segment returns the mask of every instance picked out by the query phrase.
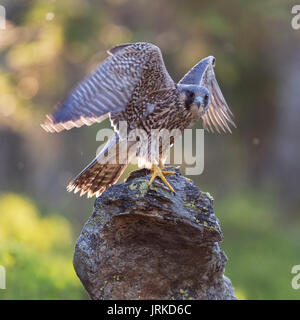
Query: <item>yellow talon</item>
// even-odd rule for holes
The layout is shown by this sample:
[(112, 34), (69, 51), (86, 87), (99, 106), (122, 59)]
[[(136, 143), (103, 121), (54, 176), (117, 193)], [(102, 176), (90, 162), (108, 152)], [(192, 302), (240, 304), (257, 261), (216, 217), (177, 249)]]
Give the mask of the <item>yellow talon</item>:
[(193, 184), (191, 179), (184, 177), (190, 184)]
[(165, 175), (172, 175), (176, 174), (176, 172), (170, 171), (162, 171), (157, 165), (153, 164), (151, 169), (152, 175), (152, 176), (150, 180), (149, 185), (151, 185), (156, 177), (160, 177), (161, 179), (164, 183), (170, 190), (171, 192), (175, 192), (171, 185), (168, 182), (164, 176)]

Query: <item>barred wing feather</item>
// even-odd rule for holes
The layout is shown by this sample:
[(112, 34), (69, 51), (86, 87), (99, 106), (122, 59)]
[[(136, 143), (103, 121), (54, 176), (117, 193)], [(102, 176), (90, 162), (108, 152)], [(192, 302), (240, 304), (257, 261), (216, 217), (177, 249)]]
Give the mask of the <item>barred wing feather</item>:
[(167, 74), (161, 54), (160, 49), (152, 44), (144, 43), (137, 43), (135, 44), (124, 44), (113, 48), (108, 52), (110, 55), (100, 66), (78, 85), (74, 89), (66, 100), (57, 106), (52, 115), (48, 116), (42, 127), (49, 132), (59, 132), (65, 129), (69, 130), (74, 127), (79, 127), (83, 125), (90, 125), (96, 122), (100, 122), (106, 118), (109, 113), (117, 113), (123, 111), (130, 100), (136, 86), (142, 79), (145, 73), (146, 64), (149, 59), (154, 57), (157, 59), (156, 63), (162, 66), (161, 70)]

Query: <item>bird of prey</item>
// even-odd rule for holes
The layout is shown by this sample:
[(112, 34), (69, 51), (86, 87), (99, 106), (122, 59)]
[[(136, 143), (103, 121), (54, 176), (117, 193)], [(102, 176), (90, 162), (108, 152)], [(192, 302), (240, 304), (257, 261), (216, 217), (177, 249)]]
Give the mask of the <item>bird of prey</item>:
[[(129, 131), (135, 129), (143, 129), (149, 137), (152, 129), (179, 129), (182, 133), (184, 129), (191, 127), (202, 117), (204, 129), (231, 132), (229, 124), (235, 126), (232, 119), (233, 115), (226, 102), (220, 89), (214, 74), (215, 59), (212, 55), (199, 61), (177, 84), (172, 80), (165, 66), (160, 49), (155, 45), (143, 42), (128, 44), (122, 44), (114, 47), (108, 51), (109, 56), (86, 78), (72, 91), (66, 100), (58, 105), (53, 112), (41, 126), (48, 132), (57, 132), (102, 121), (109, 116), (115, 133), (101, 153), (68, 185), (67, 190), (76, 192), (81, 191), (80, 195), (87, 194), (89, 198), (94, 195), (98, 196), (118, 180), (132, 157), (137, 156), (143, 158), (145, 167), (151, 171), (152, 177), (149, 181), (150, 185), (156, 177), (160, 177), (170, 190), (175, 192), (164, 176), (175, 172), (164, 171), (164, 162), (161, 147), (153, 162), (153, 156), (150, 161), (147, 153), (130, 152), (133, 142), (126, 144), (127, 150), (120, 151), (122, 143), (127, 139), (120, 135), (119, 125), (120, 121), (126, 121)], [(107, 154), (111, 150), (116, 151), (118, 160), (122, 160), (114, 164), (107, 160)]]

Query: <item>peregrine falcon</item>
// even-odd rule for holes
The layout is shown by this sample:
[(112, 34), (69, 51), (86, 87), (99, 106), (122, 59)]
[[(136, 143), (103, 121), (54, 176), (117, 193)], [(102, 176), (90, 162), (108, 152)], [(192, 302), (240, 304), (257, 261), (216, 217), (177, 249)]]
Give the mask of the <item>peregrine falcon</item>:
[[(129, 132), (134, 129), (143, 129), (149, 138), (152, 130), (175, 129), (183, 130), (191, 127), (202, 117), (204, 129), (209, 131), (220, 130), (231, 132), (229, 124), (235, 127), (232, 117), (233, 115), (226, 102), (220, 89), (214, 74), (215, 58), (211, 56), (204, 58), (193, 67), (178, 83), (174, 82), (168, 73), (159, 48), (151, 43), (139, 42), (141, 43), (123, 44), (114, 47), (108, 51), (109, 56), (99, 66), (72, 91), (66, 100), (58, 105), (52, 113), (41, 126), (48, 132), (57, 132), (102, 121), (109, 116), (115, 133), (102, 151), (67, 187), (68, 191), (81, 191), (80, 195), (87, 194), (89, 198), (94, 195), (98, 196), (110, 186), (116, 183), (131, 159), (135, 156), (145, 159), (144, 164), (152, 173), (151, 184), (156, 177), (160, 177), (170, 190), (174, 192), (172, 187), (165, 178), (167, 174), (176, 174), (171, 171), (163, 171), (165, 160), (162, 156), (161, 147), (155, 159), (149, 160), (147, 152), (131, 152), (134, 143), (126, 141), (126, 137), (120, 135), (119, 123), (124, 120), (128, 125)], [(108, 160), (107, 153), (113, 150), (117, 154), (118, 162), (113, 164)], [(125, 139), (127, 150), (120, 151)]]

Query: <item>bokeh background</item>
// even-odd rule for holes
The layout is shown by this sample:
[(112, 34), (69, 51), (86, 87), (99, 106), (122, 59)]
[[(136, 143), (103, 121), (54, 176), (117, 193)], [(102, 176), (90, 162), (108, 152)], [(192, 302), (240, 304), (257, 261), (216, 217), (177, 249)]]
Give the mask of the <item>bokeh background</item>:
[[(7, 290), (0, 290), (0, 299), (88, 299), (72, 268), (72, 257), (74, 245), (84, 223), (92, 212), (94, 199), (88, 200), (66, 192), (66, 185), (94, 156), (99, 144), (96, 140), (96, 132), (102, 127), (109, 127), (109, 122), (55, 134), (46, 134), (39, 125), (56, 103), (65, 97), (71, 88), (106, 57), (106, 49), (123, 42), (145, 41), (155, 43), (161, 48), (169, 72), (176, 82), (200, 59), (208, 55), (215, 55), (217, 63), (215, 71), (222, 90), (233, 112), (238, 126), (231, 135), (205, 134), (205, 169), (202, 175), (191, 177), (202, 190), (210, 192), (214, 197), (216, 214), (221, 222), (225, 238), (222, 246), (229, 259), (225, 273), (232, 281), (238, 297), (242, 299), (300, 299), (300, 292), (291, 288), (292, 266), (300, 263), (300, 200), (299, 195), (300, 173), (300, 77), (300, 32), (291, 28), (293, 2), (277, 0), (215, 0), (170, 0), (166, 1), (92, 0), (1, 0), (7, 11), (6, 30), (0, 30), (0, 265), (5, 266), (7, 273)], [(127, 169), (121, 180), (129, 173)]]

